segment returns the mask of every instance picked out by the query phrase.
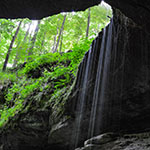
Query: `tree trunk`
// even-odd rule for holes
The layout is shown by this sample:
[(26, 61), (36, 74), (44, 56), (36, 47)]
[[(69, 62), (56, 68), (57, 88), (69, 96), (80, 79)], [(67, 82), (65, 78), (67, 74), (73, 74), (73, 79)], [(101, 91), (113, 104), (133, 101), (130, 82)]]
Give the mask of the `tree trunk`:
[(56, 51), (55, 50), (56, 42), (59, 29), (60, 16), (59, 19), (57, 23), (57, 32), (54, 38), (54, 43), (52, 48), (52, 52)]
[[(39, 27), (41, 20), (38, 20), (38, 22), (33, 36), (31, 40), (31, 46), (28, 50), (28, 56), (31, 56), (33, 53), (33, 51), (31, 50), (33, 50), (36, 39), (39, 29)], [(28, 60), (32, 59), (29, 57)]]
[(91, 15), (90, 12), (91, 11), (89, 7), (88, 12), (88, 17), (87, 26), (86, 35), (86, 39), (88, 39), (89, 34), (90, 22)]
[(62, 31), (61, 39), (59, 52), (61, 52), (63, 43), (63, 33)]
[(65, 13), (63, 21), (59, 34), (57, 42), (56, 47), (54, 52), (58, 52), (57, 51), (61, 37), (61, 35), (64, 29), (64, 25), (66, 20), (67, 13), (66, 15)]
[(26, 42), (27, 38), (27, 37), (29, 34), (29, 33), (31, 26), (32, 23), (30, 23), (28, 27), (27, 31), (24, 38), (23, 43)]
[(21, 25), (21, 24), (23, 20), (21, 20), (18, 26), (14, 36), (13, 37), (8, 50), (6, 56), (5, 60), (2, 71), (4, 71), (2, 72), (6, 71), (6, 69), (8, 62), (11, 51), (16, 38), (19, 32)]
[(28, 53), (30, 46), (30, 45), (32, 38), (33, 30), (29, 35), (28, 43), (26, 51), (26, 56), (24, 60), (25, 62), (27, 59)]
[(57, 28), (57, 33), (54, 38), (54, 43), (52, 49), (52, 51), (53, 53), (55, 48), (56, 42), (58, 31), (58, 26)]
[[(30, 28), (32, 23), (29, 24), (29, 26), (26, 32), (25, 36), (22, 43), (26, 43), (26, 41), (29, 34)], [(18, 63), (19, 53), (17, 51), (16, 56), (14, 60), (13, 67), (15, 67), (17, 64)], [(20, 46), (20, 43), (17, 45), (17, 49), (21, 50), (22, 49), (22, 46)], [(20, 47), (19, 46), (20, 46)]]
[(44, 46), (46, 34), (46, 32), (44, 32), (43, 39), (41, 45), (41, 54)]
[(18, 50), (20, 45), (20, 42), (19, 42), (16, 48), (17, 52), (16, 50), (16, 55), (14, 60), (13, 67), (15, 67), (18, 61), (19, 54)]

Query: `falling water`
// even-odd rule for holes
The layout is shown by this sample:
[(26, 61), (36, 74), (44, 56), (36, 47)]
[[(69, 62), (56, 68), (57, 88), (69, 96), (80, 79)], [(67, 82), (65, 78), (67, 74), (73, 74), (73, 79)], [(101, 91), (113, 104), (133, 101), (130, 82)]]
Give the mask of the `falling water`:
[[(98, 128), (101, 128), (102, 120), (102, 115), (104, 107), (105, 92), (105, 88), (107, 77), (108, 70), (110, 59), (111, 50), (112, 44), (112, 31), (113, 21), (112, 21), (109, 26), (107, 33), (107, 36), (106, 34), (106, 30), (104, 29), (103, 33), (103, 37), (101, 45), (99, 60), (98, 65), (98, 70), (97, 72), (95, 85), (94, 90), (93, 100), (91, 112), (90, 121), (89, 129), (88, 133), (88, 137), (92, 137), (94, 134), (95, 126), (95, 122), (97, 127), (98, 125)], [(99, 117), (98, 119), (96, 118)]]
[[(78, 140), (82, 143), (85, 138), (90, 138), (96, 135), (106, 132), (116, 132), (125, 131), (132, 127), (132, 117), (129, 113), (134, 111), (134, 107), (128, 107), (128, 102), (131, 102), (131, 106), (134, 105), (135, 101), (132, 101), (133, 93), (132, 89), (139, 92), (141, 90), (146, 90), (145, 87), (149, 89), (149, 78), (150, 72), (148, 67), (150, 63), (148, 58), (150, 54), (149, 54), (147, 42), (145, 39), (145, 33), (141, 32), (141, 38), (137, 36), (129, 19), (121, 17), (122, 19), (120, 24), (116, 24), (116, 20), (121, 18), (116, 18), (112, 19), (110, 25), (103, 30), (103, 36), (99, 35), (94, 44), (92, 44), (91, 48), (87, 56), (84, 61), (84, 69), (81, 74), (82, 78), (79, 80), (83, 82), (78, 86), (82, 88), (78, 97), (78, 103), (79, 103), (76, 118), (77, 118), (76, 129), (75, 147), (79, 145)], [(90, 79), (95, 78), (92, 81), (92, 85), (89, 86), (89, 80)], [(131, 123), (128, 123), (128, 115), (129, 117)], [(140, 44), (141, 50), (137, 48)], [(137, 43), (132, 39), (136, 38)], [(144, 88), (141, 89), (141, 83)], [(89, 128), (84, 129), (86, 128), (88, 123)], [(135, 123), (132, 128), (136, 127)], [(136, 87), (138, 89), (133, 89)], [(83, 132), (86, 131), (87, 133)]]
[(78, 105), (77, 107), (79, 115), (78, 113), (77, 117), (78, 116), (76, 121), (75, 130), (75, 139), (74, 137), (75, 141), (75, 149), (78, 146), (79, 138), (81, 130), (81, 124), (83, 117), (85, 102), (87, 89), (88, 85), (87, 87), (88, 81), (89, 71), (91, 67), (90, 62), (92, 56), (91, 53), (92, 49), (91, 47), (88, 53), (88, 56), (85, 69), (84, 73), (83, 71), (84, 75), (82, 86), (82, 92), (80, 92)]
[(94, 90), (93, 100), (94, 98), (92, 105), (91, 115), (90, 120), (90, 124), (88, 133), (88, 137), (92, 136), (93, 135), (95, 122), (96, 112), (98, 100), (98, 93), (100, 86), (100, 82), (99, 82), (101, 78), (102, 70), (103, 58), (105, 46), (105, 39), (106, 35), (106, 31), (104, 28), (103, 33), (103, 37), (101, 45), (99, 60), (98, 65), (98, 71), (96, 76), (96, 80)]

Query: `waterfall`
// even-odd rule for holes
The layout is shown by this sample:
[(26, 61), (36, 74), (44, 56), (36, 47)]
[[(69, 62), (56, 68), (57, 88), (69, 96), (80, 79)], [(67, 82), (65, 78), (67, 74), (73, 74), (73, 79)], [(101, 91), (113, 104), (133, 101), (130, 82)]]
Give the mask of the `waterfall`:
[[(80, 88), (81, 88), (79, 93), (77, 106), (76, 110), (76, 114), (75, 129), (73, 135), (74, 146), (75, 148), (79, 146), (79, 141), (82, 141), (82, 133), (84, 129), (82, 129), (83, 124), (84, 122), (84, 118), (85, 112), (87, 108), (85, 108), (86, 106), (87, 101), (91, 101), (92, 104), (90, 110), (91, 108), (91, 113), (89, 117), (89, 128), (87, 132), (87, 137), (92, 137), (94, 134), (94, 130), (98, 128), (100, 129), (102, 121), (102, 117), (101, 116), (103, 112), (104, 103), (105, 99), (105, 87), (110, 60), (111, 49), (112, 45), (112, 36), (113, 22), (112, 20), (108, 28), (103, 29), (103, 35), (102, 37), (101, 46), (99, 46), (100, 42), (99, 44), (100, 39), (98, 38), (95, 40), (93, 42), (88, 53), (85, 56), (82, 66), (82, 72), (81, 70), (79, 71), (83, 73), (78, 75), (80, 75), (80, 80), (81, 84)], [(95, 65), (97, 66), (97, 70), (95, 78), (95, 83), (93, 91), (93, 95), (92, 99), (88, 99), (88, 90), (91, 78), (92, 77), (93, 77), (94, 72), (93, 72)], [(97, 57), (98, 59), (97, 65), (94, 59)], [(95, 56), (95, 51), (97, 50), (97, 54), (100, 56)], [(96, 128), (95, 126), (96, 123)]]
[(87, 52), (88, 56), (85, 67), (84, 66), (85, 70), (84, 69), (82, 73), (84, 73), (84, 78), (82, 78), (82, 92), (80, 92), (79, 96), (78, 100), (79, 98), (79, 100), (77, 108), (78, 112), (77, 110), (78, 114), (76, 115), (78, 116), (76, 120), (75, 131), (74, 135), (75, 137), (74, 136), (75, 144), (75, 149), (78, 145), (81, 127), (81, 123), (83, 118), (84, 110), (85, 102), (87, 91), (88, 83), (88, 79), (90, 68), (92, 67), (91, 65), (91, 61), (90, 61), (92, 56), (91, 53), (92, 47), (90, 47), (90, 49), (88, 53)]
[(93, 136), (94, 135), (95, 125), (96, 123), (96, 128), (100, 128), (95, 130), (99, 130), (101, 128), (102, 120), (102, 116), (103, 110), (105, 106), (105, 88), (107, 77), (110, 60), (111, 49), (112, 45), (112, 36), (113, 22), (112, 20), (109, 26), (106, 34), (106, 29), (103, 30), (103, 36), (100, 50), (100, 54), (99, 58), (98, 67), (96, 78), (96, 82), (95, 83), (93, 99), (91, 113), (89, 126), (88, 135), (89, 138)]
[[(77, 123), (74, 125), (76, 128), (76, 139), (75, 137), (76, 147), (81, 145), (86, 140), (97, 135), (108, 132), (123, 133), (137, 131), (142, 130), (149, 127), (149, 113), (150, 79), (149, 80), (150, 72), (150, 62), (149, 60), (150, 54), (148, 50), (150, 46), (149, 42), (149, 36), (131, 20), (122, 14), (117, 9), (114, 13), (120, 14), (115, 16), (111, 20), (110, 24), (101, 32), (99, 34), (92, 44), (90, 51), (86, 55), (80, 67), (81, 84), (77, 87), (79, 92), (75, 98), (76, 102), (75, 112), (76, 110), (75, 118)], [(143, 117), (143, 112), (147, 111), (144, 119)], [(143, 120), (146, 122), (145, 124)]]
[(90, 125), (89, 123), (90, 127), (89, 125), (88, 137), (92, 137), (93, 136), (95, 121), (96, 117), (96, 113), (98, 100), (98, 92), (100, 89), (100, 81), (102, 73), (103, 56), (104, 55), (105, 43), (106, 31), (104, 28), (103, 32), (103, 36), (101, 46), (99, 59), (98, 66), (98, 71), (96, 76), (96, 80), (94, 90), (93, 100), (90, 119)]

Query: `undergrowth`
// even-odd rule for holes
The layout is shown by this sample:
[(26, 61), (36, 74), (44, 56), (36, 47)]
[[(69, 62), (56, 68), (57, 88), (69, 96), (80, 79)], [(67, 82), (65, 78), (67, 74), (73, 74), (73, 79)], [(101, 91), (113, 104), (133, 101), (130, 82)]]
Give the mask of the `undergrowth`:
[[(83, 57), (85, 53), (89, 48), (91, 41), (90, 39), (90, 41), (86, 41), (82, 42), (79, 46), (75, 44), (73, 50), (66, 53), (50, 53), (43, 55), (42, 55), (31, 61), (26, 63), (25, 67), (20, 69), (15, 72), (12, 73), (11, 71), (6, 73), (1, 72), (0, 77), (1, 85), (5, 83), (3, 82), (11, 81), (11, 85), (8, 90), (7, 94), (5, 96), (5, 102), (0, 108), (0, 127), (2, 127), (7, 123), (9, 119), (15, 116), (17, 114), (22, 112), (25, 106), (26, 102), (27, 101), (31, 101), (29, 97), (33, 94), (39, 92), (43, 92), (41, 91), (47, 90), (51, 91), (51, 95), (48, 96), (48, 98), (52, 97), (53, 101), (55, 99), (57, 105), (57, 98), (61, 91), (65, 88), (67, 89), (72, 83), (74, 78), (75, 78), (78, 66)], [(35, 78), (33, 74), (35, 73), (33, 72), (39, 73), (39, 76)]]

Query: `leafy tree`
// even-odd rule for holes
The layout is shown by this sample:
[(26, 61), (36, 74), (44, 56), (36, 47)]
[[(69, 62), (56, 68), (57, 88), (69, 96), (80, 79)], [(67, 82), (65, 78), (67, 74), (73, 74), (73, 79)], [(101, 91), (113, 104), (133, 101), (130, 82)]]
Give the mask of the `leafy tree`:
[(65, 14), (64, 17), (61, 28), (60, 27), (60, 32), (59, 33), (57, 42), (56, 47), (54, 52), (58, 52), (57, 51), (60, 41), (64, 28), (64, 26), (66, 19), (67, 14)]
[(18, 34), (19, 30), (21, 26), (22, 20), (21, 20), (18, 26), (14, 36), (13, 37), (8, 50), (7, 53), (3, 67), (2, 71), (5, 71), (6, 69), (9, 58), (13, 45)]
[[(17, 48), (15, 48), (19, 51), (16, 52), (15, 60), (14, 58), (13, 68), (14, 67), (17, 65), (19, 57), (19, 53), (25, 45), (24, 44), (26, 43), (28, 35), (29, 35), (29, 32), (31, 27), (31, 23), (30, 21), (28, 28), (24, 37), (23, 41), (20, 40), (18, 43)], [(22, 33), (21, 32), (21, 34), (22, 34)], [(20, 38), (19, 37), (19, 39), (20, 39)]]
[[(34, 32), (34, 34), (31, 40), (31, 46), (28, 50), (28, 56), (33, 55), (33, 50), (36, 39), (38, 33), (41, 20), (38, 20), (38, 22)], [(31, 57), (27, 58), (30, 59), (31, 59)]]

